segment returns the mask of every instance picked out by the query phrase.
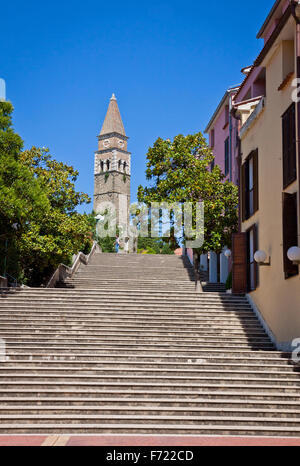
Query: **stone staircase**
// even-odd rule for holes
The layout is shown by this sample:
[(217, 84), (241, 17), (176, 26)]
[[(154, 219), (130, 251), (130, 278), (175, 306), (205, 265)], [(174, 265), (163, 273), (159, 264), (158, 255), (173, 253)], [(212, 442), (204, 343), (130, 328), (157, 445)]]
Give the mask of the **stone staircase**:
[(6, 361), (0, 361), (0, 433), (107, 433), (148, 434), (300, 436), (300, 376), (297, 368), (290, 364), (288, 355), (275, 351), (244, 296), (234, 296), (221, 292), (195, 294), (192, 269), (184, 257), (169, 256), (96, 254), (88, 266), (81, 266), (75, 277), (55, 289), (26, 289), (3, 292), (0, 298), (0, 336), (6, 343)]

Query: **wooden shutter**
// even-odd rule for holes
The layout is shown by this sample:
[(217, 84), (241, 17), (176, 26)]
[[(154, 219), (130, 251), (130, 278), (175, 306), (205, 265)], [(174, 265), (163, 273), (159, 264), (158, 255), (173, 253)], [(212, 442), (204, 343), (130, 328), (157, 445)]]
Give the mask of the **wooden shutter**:
[(246, 189), (246, 163), (242, 165), (241, 170), (241, 183), (240, 187), (241, 199), (242, 221), (244, 222), (246, 219), (246, 194), (247, 196)]
[(253, 203), (254, 210), (254, 214), (259, 208), (259, 187), (258, 168), (258, 150), (255, 150), (253, 154), (253, 199), (254, 205)]
[[(254, 247), (254, 253), (259, 250), (258, 243), (258, 229), (257, 225), (253, 225), (253, 229)], [(258, 286), (259, 272), (259, 267), (255, 260), (254, 263), (254, 288), (255, 290)]]
[(297, 176), (296, 167), (296, 127), (295, 108), (295, 104), (292, 104), (289, 108), (284, 114), (282, 118), (282, 129), (283, 151), (283, 185), (284, 189), (291, 183), (296, 180)]
[(247, 237), (246, 233), (238, 233), (232, 235), (232, 262), (233, 260), (232, 269), (232, 290), (233, 294), (243, 294), (247, 292)]
[(297, 193), (293, 194), (283, 193), (283, 256), (284, 270), (285, 278), (287, 279), (299, 273), (299, 267), (295, 265), (288, 259), (287, 255), (287, 251), (292, 247), (298, 245), (298, 236), (297, 213)]

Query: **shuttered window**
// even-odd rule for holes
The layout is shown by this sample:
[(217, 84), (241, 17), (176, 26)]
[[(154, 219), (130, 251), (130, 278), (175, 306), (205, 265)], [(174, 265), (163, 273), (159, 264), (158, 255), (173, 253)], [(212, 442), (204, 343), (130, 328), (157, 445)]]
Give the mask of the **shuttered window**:
[(296, 162), (296, 130), (295, 107), (294, 102), (285, 113), (282, 117), (282, 128), (283, 150), (283, 187), (284, 189), (293, 182), (297, 179)]
[(244, 221), (248, 219), (258, 210), (259, 206), (259, 197), (258, 174), (258, 150), (254, 150), (249, 156), (245, 162), (242, 166), (241, 181), (241, 188), (242, 220)]
[(284, 270), (285, 278), (287, 279), (293, 276), (298, 275), (299, 271), (299, 267), (295, 265), (288, 259), (287, 255), (287, 251), (292, 247), (298, 245), (298, 237), (297, 214), (297, 193), (293, 194), (283, 193), (283, 256)]

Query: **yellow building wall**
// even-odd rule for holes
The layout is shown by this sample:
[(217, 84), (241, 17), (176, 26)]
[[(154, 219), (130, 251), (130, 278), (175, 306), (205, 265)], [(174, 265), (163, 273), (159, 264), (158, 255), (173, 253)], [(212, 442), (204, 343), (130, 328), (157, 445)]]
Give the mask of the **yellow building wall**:
[[(259, 267), (259, 285), (257, 289), (249, 294), (280, 345), (300, 337), (300, 275), (286, 280), (284, 276), (283, 255), (282, 208), (283, 179), (282, 160), (282, 115), (292, 103), (292, 90), (291, 83), (282, 91), (277, 91), (282, 81), (283, 60), (282, 58), (282, 44), (266, 64), (266, 105), (263, 111), (242, 139), (242, 157), (243, 163), (252, 150), (258, 148), (259, 184), (259, 209), (257, 213), (241, 225), (244, 232), (256, 222), (258, 226), (258, 248), (265, 251), (271, 258), (271, 267)], [(293, 193), (298, 191), (298, 181), (288, 187), (285, 192)]]

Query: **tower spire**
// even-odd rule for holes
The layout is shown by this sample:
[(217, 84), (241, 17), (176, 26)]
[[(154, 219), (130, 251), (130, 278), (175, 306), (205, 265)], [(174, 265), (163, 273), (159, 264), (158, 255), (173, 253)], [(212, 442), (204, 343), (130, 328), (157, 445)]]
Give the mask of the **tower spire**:
[(105, 119), (100, 133), (100, 136), (111, 133), (117, 133), (121, 135), (126, 136), (124, 127), (120, 113), (116, 97), (114, 93), (113, 93), (110, 101)]

